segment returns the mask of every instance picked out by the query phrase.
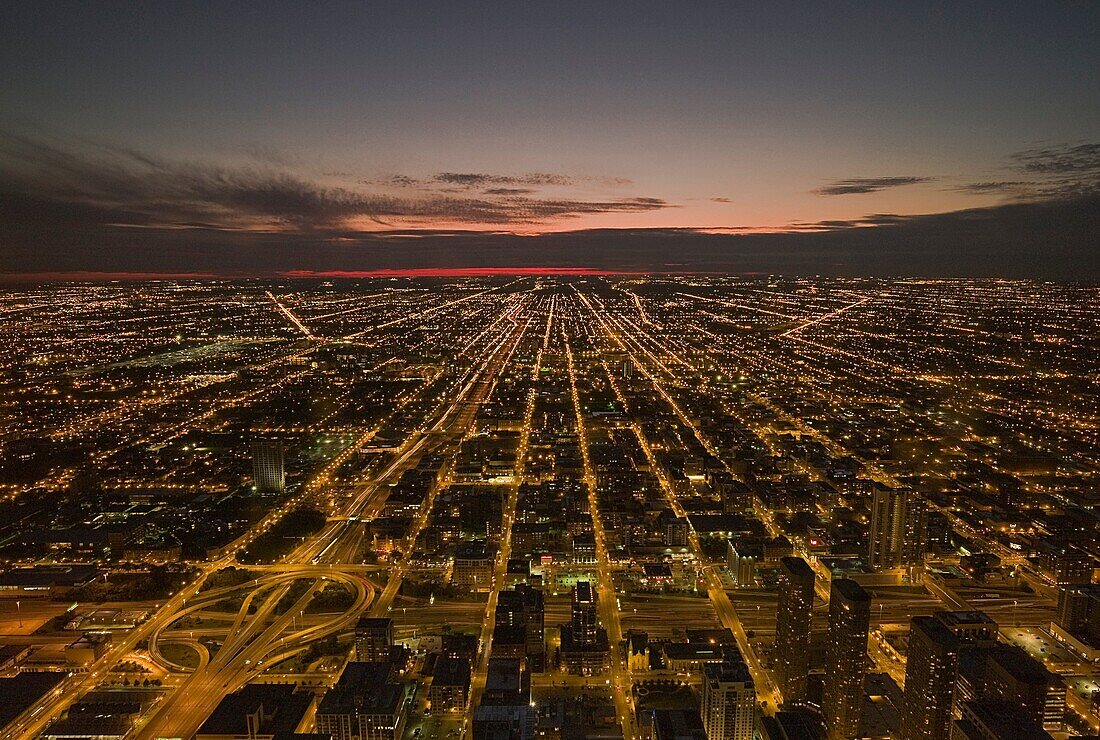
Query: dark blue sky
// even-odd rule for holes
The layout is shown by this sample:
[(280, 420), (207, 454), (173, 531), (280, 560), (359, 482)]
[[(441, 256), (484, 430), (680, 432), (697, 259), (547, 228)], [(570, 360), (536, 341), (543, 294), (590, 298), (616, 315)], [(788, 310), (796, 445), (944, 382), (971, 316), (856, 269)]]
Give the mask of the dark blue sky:
[[(704, 230), (709, 232), (814, 231), (880, 223), (865, 217), (887, 214), (907, 217), (1092, 196), (1100, 172), (1100, 4), (1086, 2), (892, 3), (343, 3), (112, 3), (7, 3), (0, 12), (0, 188), (19, 197), (0, 213), (0, 238), (18, 258), (0, 270), (39, 270), (28, 257), (56, 248), (73, 269), (138, 269), (142, 260), (99, 243), (114, 229), (189, 231), (195, 248), (231, 237), (296, 239), (304, 250), (328, 237), (376, 239), (375, 231), (465, 230), (523, 235), (603, 228)], [(451, 262), (482, 259), (470, 246), (432, 236)], [(27, 245), (50, 220), (72, 231), (63, 243)], [(226, 251), (225, 262), (248, 270), (247, 260)]]

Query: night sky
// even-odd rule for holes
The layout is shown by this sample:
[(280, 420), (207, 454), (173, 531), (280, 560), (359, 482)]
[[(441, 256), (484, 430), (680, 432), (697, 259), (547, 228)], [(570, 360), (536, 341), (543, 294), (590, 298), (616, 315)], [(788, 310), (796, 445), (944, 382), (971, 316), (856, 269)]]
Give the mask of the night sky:
[(1100, 280), (1100, 4), (1092, 2), (886, 3), (458, 3), (8, 3), (0, 12), (0, 277), (32, 278), (82, 273), (265, 275), (497, 267), (900, 275), (987, 275)]

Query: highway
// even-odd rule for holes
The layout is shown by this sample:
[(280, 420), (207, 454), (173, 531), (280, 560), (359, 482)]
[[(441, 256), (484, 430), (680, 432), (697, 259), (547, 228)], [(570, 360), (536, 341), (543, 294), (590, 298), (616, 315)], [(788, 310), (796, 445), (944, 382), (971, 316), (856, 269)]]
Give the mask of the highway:
[[(307, 541), (283, 560), (284, 565), (312, 566), (333, 542), (360, 535), (359, 529), (346, 527), (348, 517), (370, 518), (380, 509), (388, 483), (395, 480), (429, 450), (440, 448), (457, 435), (462, 436), (472, 422), (478, 405), (489, 394), (507, 348), (513, 350), (525, 326), (515, 321), (516, 309), (496, 316), (488, 325), (494, 329), (484, 353), (454, 384), (431, 413), (424, 432), (413, 432), (389, 466), (373, 481), (367, 484), (319, 535)], [(172, 691), (144, 717), (137, 738), (185, 737), (189, 727), (192, 733), (223, 695), (246, 683), (255, 665), (277, 645), (294, 621), (270, 614), (278, 600), (274, 594), (289, 589), (293, 578), (259, 601), (266, 610), (249, 616), (230, 644), (229, 660), (214, 660), (186, 677), (180, 687)], [(126, 659), (142, 643), (160, 634), (179, 618), (210, 575), (234, 563), (237, 554), (288, 511), (324, 485), (336, 462), (331, 464), (295, 498), (269, 514), (230, 548), (222, 558), (204, 563), (196, 579), (157, 608), (152, 617), (130, 631), (84, 673), (73, 675), (55, 692), (33, 705), (16, 721), (6, 726), (3, 737), (31, 740), (72, 703), (99, 684), (114, 665)], [(367, 584), (363, 582), (355, 608), (338, 618), (339, 625), (328, 633), (318, 629), (305, 635), (314, 640), (353, 625), (360, 614), (371, 606), (366, 602)], [(373, 599), (374, 613), (388, 612), (406, 565), (396, 567), (385, 589)], [(184, 711), (175, 710), (178, 695), (193, 694), (191, 686), (204, 689), (202, 698), (191, 696)], [(425, 503), (416, 531), (422, 526), (431, 508), (431, 499)], [(324, 559), (332, 563), (346, 549), (341, 546)], [(272, 617), (271, 624), (257, 632), (260, 617)], [(286, 612), (303, 611), (309, 599)], [(368, 438), (377, 432), (377, 427), (362, 436)], [(415, 540), (415, 530), (408, 542), (408, 548)], [(271, 656), (269, 665), (282, 657)], [(351, 454), (354, 444), (341, 454)]]
[[(223, 644), (209, 663), (192, 673), (157, 709), (134, 736), (135, 740), (153, 740), (160, 737), (190, 737), (225, 694), (239, 689), (267, 664), (273, 664), (327, 636), (353, 627), (359, 616), (373, 606), (372, 614), (388, 610), (400, 581), (394, 579), (405, 569), (399, 564), (379, 599), (374, 599), (374, 589), (359, 576), (346, 574), (336, 568), (327, 576), (305, 569), (301, 572), (290, 571), (261, 578), (245, 600)], [(464, 435), (472, 422), (478, 406), (491, 391), (493, 381), (527, 328), (510, 319), (513, 328), (485, 355), (486, 361), (470, 375), (468, 381), (455, 396), (449, 398), (444, 411), (426, 433), (415, 433), (375, 482), (354, 499), (340, 515), (346, 519), (330, 523), (322, 534), (307, 541), (282, 563), (315, 565), (323, 562), (344, 563), (355, 550), (362, 532), (345, 518), (371, 519), (384, 500), (385, 483), (395, 480), (429, 449), (443, 445), (445, 438)], [(299, 630), (293, 628), (294, 621), (306, 611), (315, 589), (331, 578), (354, 587), (356, 596), (353, 606), (330, 621)], [(290, 608), (277, 615), (275, 608), (290, 589), (293, 582), (305, 575), (312, 583)], [(406, 557), (432, 506), (430, 495), (406, 543)], [(254, 614), (247, 611), (254, 600), (260, 602)]]

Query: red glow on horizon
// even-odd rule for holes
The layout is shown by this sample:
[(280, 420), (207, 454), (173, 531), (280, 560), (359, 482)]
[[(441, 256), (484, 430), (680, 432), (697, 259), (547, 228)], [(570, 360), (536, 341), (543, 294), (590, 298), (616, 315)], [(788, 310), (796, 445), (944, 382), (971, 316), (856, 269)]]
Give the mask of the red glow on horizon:
[(460, 277), (565, 275), (598, 276), (645, 274), (649, 273), (620, 270), (613, 270), (585, 267), (465, 267), (461, 268), (392, 268), (357, 271), (328, 270), (324, 271), (294, 270), (277, 273), (280, 277), (293, 278), (357, 278)]
[(449, 278), (505, 276), (591, 276), (646, 275), (654, 272), (605, 269), (586, 267), (472, 267), (450, 268), (386, 268), (370, 270), (292, 270), (269, 273), (223, 273), (201, 272), (175, 273), (87, 271), (57, 271), (26, 273), (0, 273), (0, 283), (112, 282), (133, 282), (167, 280), (214, 280), (283, 278), (287, 279), (372, 278)]

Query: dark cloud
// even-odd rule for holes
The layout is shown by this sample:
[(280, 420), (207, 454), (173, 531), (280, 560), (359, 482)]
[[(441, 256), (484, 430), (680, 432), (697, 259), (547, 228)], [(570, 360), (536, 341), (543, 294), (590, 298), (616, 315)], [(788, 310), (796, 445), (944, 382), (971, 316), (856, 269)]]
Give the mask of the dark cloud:
[(950, 188), (952, 191), (976, 194), (999, 193), (1020, 193), (1027, 190), (1031, 184), (1024, 181), (984, 181), (980, 182), (967, 183)]
[(477, 267), (585, 267), (626, 271), (755, 272), (810, 275), (1039, 278), (1100, 281), (1100, 250), (1096, 250), (1096, 234), (1100, 232), (1100, 195), (1013, 203), (948, 213), (913, 216), (878, 214), (861, 219), (801, 223), (781, 233), (715, 234), (686, 229), (592, 230), (524, 236), (499, 231), (395, 229), (368, 233), (349, 229), (306, 232), (227, 230), (214, 225), (194, 223), (184, 228), (119, 228), (108, 225), (120, 215), (82, 204), (46, 201), (22, 195), (0, 198), (0, 274), (89, 270), (180, 273), (205, 272), (226, 275), (268, 275), (291, 270), (344, 270)]
[[(1065, 183), (1089, 182), (1089, 167), (1056, 163), (1062, 155), (1013, 159), (1042, 169), (1018, 181), (1043, 184), (1043, 194), (991, 207), (928, 215), (871, 214), (858, 219), (794, 222), (780, 233), (706, 233), (689, 229), (594, 230), (519, 236), (506, 226), (559, 222), (582, 214), (647, 212), (676, 206), (656, 197), (586, 199), (534, 197), (534, 187), (495, 185), (477, 191), (451, 184), (453, 194), (433, 190), (397, 195), (322, 186), (306, 178), (269, 168), (228, 168), (170, 161), (118, 147), (91, 146), (73, 147), (12, 136), (0, 137), (0, 274), (83, 270), (251, 275), (290, 270), (356, 270), (385, 268), (587, 266), (610, 270), (756, 272), (851, 275), (989, 276), (1099, 279), (1100, 192), (1067, 190)], [(418, 223), (470, 224), (469, 230), (420, 230)], [(360, 218), (371, 218), (386, 228), (369, 234), (356, 227)], [(501, 224), (494, 232), (484, 224)]]
[(261, 164), (279, 167), (284, 167), (297, 166), (301, 164), (300, 158), (272, 146), (261, 144), (254, 144), (244, 148), (244, 153)]
[(1029, 149), (1010, 155), (1004, 169), (1023, 179), (978, 181), (950, 187), (950, 191), (978, 194), (1003, 194), (1022, 201), (1056, 198), (1061, 199), (1083, 195), (1100, 191), (1100, 144), (1085, 143)]
[(713, 202), (718, 203), (728, 204), (734, 202), (730, 198), (722, 197), (713, 197), (709, 199)]
[(809, 222), (803, 221), (798, 221), (788, 224), (784, 230), (789, 232), (804, 233), (809, 233), (838, 230), (885, 226), (897, 226), (923, 216), (888, 214), (871, 214), (859, 218), (851, 219), (833, 219)]
[(1031, 149), (1016, 153), (1012, 157), (1021, 171), (1047, 175), (1062, 175), (1079, 174), (1100, 175), (1100, 143), (1084, 143), (1073, 145), (1065, 145), (1058, 147)]
[[(1, 190), (52, 202), (78, 205), (103, 214), (104, 222), (130, 226), (186, 227), (197, 223), (227, 229), (295, 229), (307, 231), (338, 228), (351, 219), (366, 218), (388, 225), (393, 220), (427, 220), (485, 224), (536, 224), (588, 214), (656, 210), (673, 206), (659, 198), (625, 198), (594, 200), (531, 197), (532, 188), (495, 188), (474, 197), (464, 187), (450, 188), (448, 193), (429, 191), (414, 197), (327, 187), (297, 175), (267, 167), (216, 167), (202, 164), (169, 162), (126, 149), (99, 147), (79, 150), (23, 137), (0, 137)], [(497, 181), (549, 183), (559, 175), (531, 174)]]
[(509, 194), (509, 188), (518, 192), (533, 192), (539, 188), (590, 185), (605, 188), (614, 188), (632, 185), (632, 181), (628, 178), (605, 176), (572, 176), (560, 174), (536, 172), (516, 175), (469, 172), (441, 172), (426, 179), (417, 178), (402, 174), (396, 174), (360, 181), (366, 185), (377, 185), (437, 192), (457, 192), (482, 189), (485, 194)]
[(376, 180), (365, 180), (361, 181), (362, 184), (369, 185), (381, 184), (407, 188), (419, 187), (423, 185), (422, 181), (416, 179), (405, 175), (395, 174)]
[(483, 191), (486, 195), (508, 196), (532, 194), (538, 191), (531, 188), (490, 188)]
[(1090, 193), (1100, 192), (1100, 143), (1082, 143), (1078, 144), (1031, 149), (1016, 153), (1010, 158), (1014, 171), (1035, 177), (1031, 194), (1036, 197), (1061, 198)]
[(543, 186), (567, 186), (575, 184), (575, 179), (564, 175), (545, 173), (531, 173), (520, 175), (499, 175), (479, 173), (464, 173), (444, 172), (436, 174), (433, 179), (438, 182), (471, 187), (483, 187), (492, 185)]
[(893, 177), (855, 178), (834, 181), (814, 191), (817, 195), (834, 196), (839, 195), (862, 194), (877, 192), (885, 189), (927, 182), (931, 181), (935, 178), (911, 176)]

